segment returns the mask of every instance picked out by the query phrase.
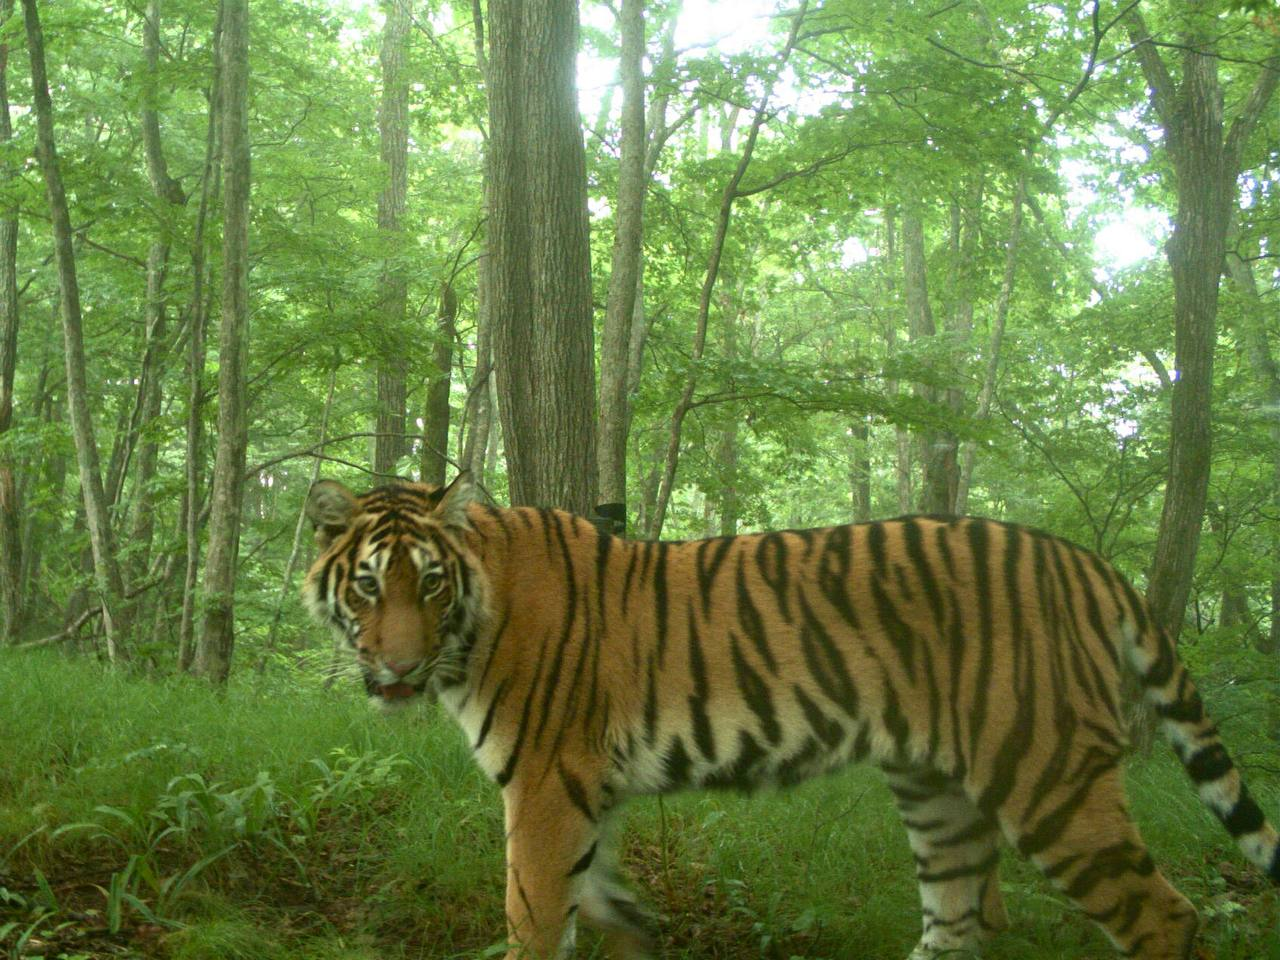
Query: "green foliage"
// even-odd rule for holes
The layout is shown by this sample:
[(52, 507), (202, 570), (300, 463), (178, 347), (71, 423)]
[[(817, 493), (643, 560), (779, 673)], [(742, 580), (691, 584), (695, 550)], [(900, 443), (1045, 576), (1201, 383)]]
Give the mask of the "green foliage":
[[(431, 710), (390, 721), (368, 710), (355, 688), (325, 695), (268, 679), (236, 678), (223, 694), (177, 680), (131, 679), (78, 659), (41, 654), (0, 659), (0, 699), (13, 705), (13, 749), (0, 777), (0, 944), (14, 956), (33, 937), (68, 956), (120, 949), (183, 958), (491, 957), (502, 931), (502, 828), (499, 796), (479, 775), (452, 724)], [(647, 896), (661, 910), (665, 955), (686, 960), (784, 955), (839, 960), (905, 956), (917, 933), (912, 859), (890, 797), (875, 771), (857, 768), (780, 793), (687, 795), (629, 806), (626, 859)], [(1230, 839), (1199, 802), (1179, 765), (1164, 756), (1134, 764), (1129, 781), (1134, 810), (1157, 860), (1201, 908), (1206, 946), (1222, 960), (1264, 957), (1276, 947), (1276, 895), (1240, 867)], [(1074, 960), (1105, 955), (1103, 938), (1055, 894), (1029, 863), (1007, 855), (1002, 888), (1016, 925), (987, 954), (999, 960), (1030, 956)], [(1275, 777), (1251, 763), (1250, 740), (1263, 743), (1247, 692), (1210, 684), (1205, 693), (1267, 810), (1280, 805)]]
[[(387, 351), (407, 361), (410, 423), (420, 414), (432, 368), (438, 288), (449, 278), (460, 300), (449, 449), (458, 450), (478, 331), (477, 267), (484, 250), (483, 153), (487, 117), (469, 4), (418, 3), (408, 51), (411, 129), (409, 211), (400, 240), (377, 229), (380, 11), (377, 4), (299, 0), (254, 5), (251, 41), (253, 175), (249, 458), (236, 605), (237, 678), (223, 700), (172, 675), (183, 590), (189, 357), (196, 279), (192, 270), (213, 76), (215, 3), (165, 2), (158, 71), (144, 69), (142, 5), (66, 0), (43, 7), (60, 151), (74, 220), (97, 441), (118, 493), (114, 514), (121, 557), (137, 567), (140, 612), (130, 673), (52, 657), (0, 660), (0, 709), (8, 755), (0, 770), (0, 941), (13, 956), (42, 939), (77, 957), (73, 932), (91, 926), (188, 958), (430, 955), (403, 931), (431, 931), (453, 956), (492, 956), (500, 929), (501, 833), (495, 802), (451, 732), (432, 721), (393, 728), (365, 717), (354, 693), (325, 684), (340, 668), (295, 601), (298, 576), (284, 577), (333, 373), (325, 473), (368, 488), (374, 356)], [(673, 407), (691, 373), (696, 383), (664, 537), (844, 522), (852, 517), (851, 474), (866, 457), (873, 517), (901, 512), (899, 442), (936, 434), (976, 448), (968, 511), (1044, 527), (1102, 552), (1142, 585), (1152, 553), (1168, 467), (1173, 285), (1161, 251), (1175, 207), (1167, 154), (1118, 10), (1070, 0), (1045, 6), (829, 0), (812, 5), (800, 44), (784, 66), (777, 56), (794, 8), (779, 6), (766, 26), (706, 46), (681, 34), (670, 57), (658, 52), (679, 3), (648, 3), (650, 99), (667, 95), (666, 140), (646, 195), (643, 311), (648, 329), (629, 438), (628, 515), (651, 518)], [(653, 809), (640, 808), (633, 858), (675, 916), (668, 954), (701, 960), (718, 933), (755, 955), (830, 957), (906, 954), (913, 899), (906, 854), (874, 781), (857, 772), (780, 798), (676, 800), (665, 829)], [(1280, 710), (1271, 634), (1278, 533), (1275, 408), (1251, 344), (1276, 342), (1277, 113), (1271, 109), (1247, 148), (1233, 249), (1255, 266), (1256, 296), (1223, 283), (1216, 368), (1213, 481), (1182, 646), (1246, 764), (1274, 770)], [(70, 433), (44, 185), (32, 160), (34, 128), (22, 24), (5, 24), (14, 139), (0, 148), (0, 208), (18, 210), (20, 317), (14, 427), (0, 436), (0, 456), (15, 463), (26, 551), (23, 640), (51, 636), (92, 609), (95, 593)], [(1204, 866), (1226, 846), (1193, 802), (1165, 809), (1158, 798), (1190, 796), (1175, 769), (1143, 763), (1134, 790), (1157, 848), (1202, 905), (1219, 960), (1275, 954), (1274, 901)], [(992, 956), (1093, 957), (1104, 949), (1026, 869), (1011, 865), (1008, 896), (1025, 922)], [(596, 313), (607, 299), (618, 173), (618, 97), (585, 103)], [(1226, 110), (1239, 109), (1276, 38), (1273, 4), (1211, 4)], [(719, 207), (758, 101), (769, 82), (774, 94), (735, 206), (710, 308), (707, 351), (693, 361), (693, 329)], [(148, 252), (168, 242), (159, 416), (131, 431), (138, 407)], [(204, 239), (210, 353), (194, 374), (204, 394), (197, 472), (208, 481), (215, 410), (221, 209), (215, 184)], [(904, 214), (921, 216), (934, 335), (909, 336), (902, 243)], [(155, 199), (139, 134), (143, 106), (158, 110), (168, 167), (188, 199), (178, 207)], [(613, 63), (619, 44), (611, 11), (584, 4), (583, 61)], [(1000, 355), (991, 358), (1020, 179), (1028, 191)], [(390, 269), (409, 276), (409, 313), (398, 327), (378, 321), (379, 280)], [(1148, 254), (1108, 262), (1105, 229), (1127, 220), (1148, 223)], [(1187, 21), (1177, 4), (1144, 4), (1152, 29), (1171, 38)], [(92, 870), (71, 895), (58, 883), (76, 856)], [(981, 416), (979, 395), (990, 360), (998, 360), (991, 409)], [(156, 474), (138, 473), (140, 439), (157, 443)], [(500, 456), (485, 483), (500, 501), (508, 485)], [(71, 649), (98, 652), (90, 616)], [(696, 928), (707, 902), (724, 926)], [(131, 536), (145, 515), (156, 521), (150, 540)]]

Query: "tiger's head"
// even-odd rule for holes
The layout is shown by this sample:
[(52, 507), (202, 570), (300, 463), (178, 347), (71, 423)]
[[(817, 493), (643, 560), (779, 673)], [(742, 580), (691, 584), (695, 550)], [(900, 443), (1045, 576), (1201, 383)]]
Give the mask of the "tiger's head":
[(320, 553), (304, 579), (303, 602), (316, 619), (329, 625), (354, 654), (370, 695), (387, 705), (403, 703), (428, 690), (433, 694), (464, 679), (465, 662), (478, 617), (482, 590), (481, 574), (466, 545), (467, 507), (475, 495), (469, 475), (463, 472), (445, 489), (426, 484), (396, 483), (358, 496), (334, 480), (317, 481), (308, 495), (306, 514), (313, 524)]

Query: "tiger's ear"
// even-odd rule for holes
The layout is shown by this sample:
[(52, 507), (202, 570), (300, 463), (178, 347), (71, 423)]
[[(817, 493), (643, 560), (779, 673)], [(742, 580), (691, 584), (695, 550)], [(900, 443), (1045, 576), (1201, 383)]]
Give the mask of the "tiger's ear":
[(325, 549), (349, 527), (357, 506), (356, 498), (343, 484), (332, 480), (320, 480), (313, 484), (308, 495), (305, 511), (315, 530), (316, 540), (321, 549)]
[(444, 489), (435, 511), (438, 518), (447, 526), (459, 528), (467, 527), (469, 523), (466, 513), (467, 508), (475, 499), (475, 486), (470, 471), (464, 470)]

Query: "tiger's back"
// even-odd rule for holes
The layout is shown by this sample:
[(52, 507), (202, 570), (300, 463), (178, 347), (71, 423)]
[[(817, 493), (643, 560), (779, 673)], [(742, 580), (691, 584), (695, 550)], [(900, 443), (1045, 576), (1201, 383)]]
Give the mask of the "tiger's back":
[[(1189, 957), (1195, 912), (1153, 867), (1126, 813), (1118, 768), (1123, 746), (1119, 681), (1124, 670), (1136, 669), (1201, 793), (1254, 861), (1277, 877), (1276, 836), (1244, 789), (1171, 646), (1129, 584), (1096, 556), (1047, 534), (987, 520), (920, 518), (682, 543), (629, 542), (602, 535), (580, 518), (552, 511), (449, 506), (453, 493), (404, 486), (397, 535), (371, 536), (378, 523), (354, 497), (346, 531), (345, 549), (352, 571), (371, 557), (378, 577), (425, 562), (404, 544), (418, 536), (454, 591), (439, 613), (468, 606), (467, 630), (423, 637), (416, 663), (445, 662), (427, 680), (459, 721), (482, 768), (503, 787), (508, 823), (508, 916), (514, 941), (548, 957), (567, 945), (577, 914), (605, 931), (619, 956), (643, 956), (647, 944), (642, 913), (618, 878), (607, 830), (610, 814), (626, 796), (692, 787), (785, 785), (860, 758), (886, 769), (916, 855), (925, 922), (915, 959), (973, 947), (1006, 923), (997, 880), (997, 840), (1003, 834), (1105, 927), (1120, 948), (1145, 959)], [(309, 580), (313, 609), (343, 590), (333, 565), (318, 579), (319, 560)], [(365, 665), (379, 671), (378, 637), (368, 636)], [(381, 673), (383, 690), (406, 684), (398, 669)], [(373, 605), (391, 609), (389, 591)]]

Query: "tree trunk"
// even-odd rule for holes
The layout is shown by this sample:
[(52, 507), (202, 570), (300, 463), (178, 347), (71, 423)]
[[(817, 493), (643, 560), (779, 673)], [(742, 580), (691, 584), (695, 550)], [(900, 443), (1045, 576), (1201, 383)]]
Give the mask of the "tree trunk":
[(1244, 628), (1241, 633), (1256, 643), (1261, 638), (1256, 623), (1250, 616), (1250, 605), (1241, 579), (1226, 562), (1233, 531), (1232, 518), (1220, 503), (1210, 501), (1207, 506), (1206, 515), (1210, 531), (1214, 534), (1220, 546), (1217, 566), (1222, 582), (1222, 589), (1217, 619), (1219, 628)]
[(1180, 18), (1186, 32), (1178, 45), (1182, 52), (1181, 82), (1175, 84), (1136, 7), (1124, 19), (1151, 94), (1151, 103), (1164, 128), (1175, 179), (1177, 203), (1173, 232), (1166, 247), (1174, 288), (1175, 360), (1177, 371), (1171, 401), (1170, 464), (1161, 519), (1147, 593), (1156, 617), (1175, 638), (1180, 630), (1191, 585), (1208, 490), (1211, 448), (1211, 398), (1219, 284), (1225, 253), (1225, 240), (1236, 201), (1236, 182), (1245, 146), (1280, 79), (1280, 57), (1269, 58), (1225, 137), (1222, 93), (1218, 80), (1214, 32), (1219, 28), (1212, 11), (1200, 0), (1191, 0)]
[(192, 274), (191, 329), (188, 346), (188, 372), (186, 454), (186, 484), (183, 525), (186, 547), (182, 610), (179, 631), (178, 664), (182, 671), (190, 670), (195, 652), (194, 622), (200, 553), (201, 482), (203, 473), (203, 375), (206, 357), (206, 338), (211, 297), (206, 299), (206, 229), (209, 210), (218, 186), (217, 170), (220, 164), (221, 85), (221, 44), (223, 9), (220, 3), (211, 43), (212, 65), (204, 162), (192, 250)]
[(54, 140), (53, 112), (45, 66), (43, 39), (36, 0), (22, 0), (31, 65), (34, 104), (37, 117), (37, 155), (44, 174), (50, 211), (60, 294), (60, 310), (64, 335), (68, 404), (94, 565), (94, 572), (103, 612), (108, 658), (113, 661), (126, 658), (129, 617), (112, 535), (89, 402), (81, 314), (70, 218)]
[[(486, 241), (486, 248), (477, 262), (475, 366), (468, 390), (463, 416), (459, 470), (475, 473), (482, 486), (486, 483), (489, 442), (495, 418), (495, 408), (492, 402), (492, 253), (491, 244)], [(485, 34), (483, 13), (480, 0), (472, 0), (473, 38), (477, 68), (483, 81), (488, 84), (488, 66), (485, 51)], [(483, 149), (482, 195), (486, 210), (490, 209), (492, 176), (490, 150), (486, 139)]]
[[(889, 305), (884, 326), (885, 353), (887, 362), (892, 365), (898, 350), (898, 300), (896, 284), (897, 270), (897, 243), (895, 211), (890, 209), (885, 212), (885, 301)], [(899, 424), (895, 424), (895, 482), (896, 506), (898, 514), (908, 514), (912, 508), (912, 455), (910, 434)], [(888, 379), (886, 383), (886, 391), (890, 399), (896, 399), (901, 391), (898, 379)]]
[(234, 590), (237, 567), (240, 517), (243, 499), (246, 436), (245, 373), (248, 338), (248, 268), (250, 169), (248, 130), (248, 0), (224, 0), (221, 44), (223, 217), (221, 323), (219, 344), (218, 439), (212, 483), (209, 543), (204, 580), (204, 617), (192, 671), (216, 683), (224, 683), (230, 672), (234, 641)]
[[(269, 630), (262, 657), (258, 660), (258, 673), (262, 672), (268, 659), (276, 648), (279, 627), (285, 605), (293, 600), (293, 579), (302, 550), (307, 523), (305, 502), (296, 521), (290, 552), (282, 579), (280, 593)], [(334, 395), (338, 369), (340, 365), (335, 356), (335, 363), (331, 371), (320, 423), (317, 449), (323, 451), (328, 435), (328, 428)], [(323, 460), (318, 456), (313, 459), (309, 487), (317, 482)]]
[(403, 62), (412, 20), (412, 0), (382, 0), (385, 19), (381, 46), (382, 90), (379, 111), (380, 151), (386, 182), (378, 198), (378, 225), (388, 252), (380, 283), (379, 309), (382, 331), (376, 374), (377, 408), (375, 418), (373, 470), (381, 476), (395, 476), (397, 463), (406, 450), (406, 389), (407, 367), (401, 333), (405, 320), (408, 280), (402, 259), (407, 253), (402, 226), (407, 207), (408, 162), (408, 109), (409, 77)]
[[(1261, 382), (1270, 416), (1269, 436), (1271, 445), (1271, 511), (1273, 516), (1280, 516), (1280, 413), (1280, 370), (1270, 346), (1265, 319), (1266, 310), (1261, 301), (1251, 264), (1232, 252), (1226, 254), (1226, 266), (1235, 285), (1245, 299), (1246, 307), (1238, 321), (1238, 335), (1244, 344), (1246, 354), (1257, 378)], [(1264, 643), (1267, 653), (1280, 654), (1280, 534), (1273, 533), (1269, 552), (1270, 568), (1270, 627)], [(1224, 593), (1224, 626), (1227, 616), (1227, 597)], [(1237, 595), (1232, 606), (1238, 608), (1243, 604)], [(1242, 592), (1237, 589), (1231, 592), (1238, 595)]]
[(437, 337), (433, 353), (434, 373), (427, 392), (421, 464), (421, 481), (443, 486), (446, 478), (450, 405), (451, 373), (454, 343), (456, 336), (457, 299), (451, 283), (446, 282), (441, 291)]
[[(40, 576), (44, 546), (58, 542), (61, 529), (61, 515), (42, 516), (35, 511), (28, 511), (23, 523), (20, 541), (24, 546), (19, 583), (19, 595), (24, 598), (23, 607), (30, 611), (32, 603), (39, 601), (38, 591), (45, 580)], [(30, 469), (50, 501), (55, 503), (64, 501), (67, 472), (67, 459), (61, 448), (45, 451), (36, 468), (34, 463)], [(53, 362), (47, 355), (42, 361), (34, 408), (35, 418), (46, 426), (62, 422), (64, 418), (60, 402), (45, 388)], [(25, 502), (25, 484), (20, 484), (17, 495), (17, 502)], [(52, 324), (45, 328), (52, 333)], [(46, 342), (55, 338), (50, 335)]]
[(490, 233), (494, 351), (512, 505), (560, 506), (587, 515), (596, 503), (595, 379), (585, 160), (574, 78), (578, 33), (577, 4), (572, 0), (494, 0), (490, 5), (489, 99), (491, 168)]
[(501, 431), (501, 420), (498, 412), (499, 406), (497, 378), (491, 375), (488, 379), (488, 427), (486, 443), (482, 451), (483, 455), (481, 475), (482, 481), (487, 484), (493, 477), (497, 469)]
[[(903, 255), (904, 289), (911, 342), (917, 345), (936, 336), (936, 327), (929, 299), (922, 216), (918, 210), (910, 210), (903, 217)], [(920, 449), (922, 476), (919, 510), (932, 514), (947, 514), (954, 506), (955, 452), (954, 438), (933, 426), (920, 431)], [(915, 395), (930, 404), (938, 404), (940, 400), (937, 389), (927, 384), (916, 384)]]
[[(0, 214), (0, 646), (17, 641), (23, 625), (23, 591), (22, 587), (23, 543), (21, 533), (21, 508), (16, 481), (14, 457), (7, 452), (3, 435), (11, 428), (19, 320), (16, 268), (18, 232), (18, 218), (16, 207), (6, 207)], [(7, 146), (13, 137), (7, 89), (8, 43), (0, 40), (0, 146)], [(13, 12), (13, 0), (0, 0), (0, 26), (7, 29)], [(5, 181), (12, 181), (19, 171), (11, 166), (5, 173)]]
[(865, 522), (870, 520), (872, 515), (871, 498), (871, 475), (869, 450), (870, 434), (870, 426), (869, 417), (863, 416), (856, 419), (850, 427), (851, 445), (849, 478), (850, 482), (853, 522)]
[(133, 585), (143, 579), (149, 566), (151, 544), (153, 539), (155, 506), (152, 488), (157, 468), (159, 444), (153, 428), (161, 413), (163, 398), (163, 380), (166, 363), (166, 308), (164, 288), (170, 244), (166, 237), (152, 243), (148, 254), (144, 327), (146, 343), (139, 387), (139, 415), (135, 435), (139, 441), (132, 510), (132, 524), (129, 538), (131, 551), (127, 568), (126, 584)]
[[(738, 484), (739, 480), (739, 418), (731, 414), (728, 422), (722, 430), (717, 444), (716, 461), (720, 489), (719, 508), (719, 536), (737, 535), (740, 516), (740, 508)], [(739, 349), (739, 310), (744, 286), (741, 282), (735, 285), (734, 295), (724, 297), (723, 305), (725, 324), (723, 344), (724, 358), (731, 370), (737, 361)]]
[(130, 540), (131, 554), (125, 584), (135, 584), (145, 577), (149, 566), (155, 510), (152, 486), (157, 469), (159, 444), (152, 428), (160, 415), (163, 399), (163, 383), (169, 346), (166, 340), (166, 301), (165, 284), (171, 241), (168, 214), (185, 205), (187, 198), (178, 182), (169, 175), (160, 132), (160, 117), (156, 106), (162, 17), (161, 0), (148, 0), (144, 29), (144, 55), (147, 83), (141, 115), (144, 152), (148, 177), (160, 211), (159, 232), (148, 250), (144, 315), (145, 342), (144, 364), (140, 379), (140, 415), (135, 435), (141, 435), (135, 479)]
[[(696, 368), (704, 353), (710, 305), (718, 274), (733, 207), (743, 177), (750, 163), (759, 134), (767, 118), (774, 82), (772, 77), (765, 83), (765, 88), (753, 117), (741, 155), (733, 173), (722, 191), (716, 225), (700, 296), (690, 367), (682, 392), (670, 420), (664, 465), (652, 522), (652, 536), (660, 538), (674, 485), (678, 461), (683, 420), (691, 408), (697, 381)], [(804, 0), (792, 17), (790, 33), (779, 58), (779, 66), (785, 65), (797, 42), (801, 25), (807, 13), (808, 1)], [(725, 137), (731, 136), (732, 128), (730, 124), (725, 130)]]
[(640, 275), (643, 237), (643, 207), (646, 188), (646, 144), (643, 61), (645, 47), (644, 0), (622, 0), (620, 17), (621, 37), (620, 71), (623, 93), (618, 193), (615, 220), (616, 225), (600, 359), (600, 388), (598, 442), (599, 498), (602, 503), (619, 505), (625, 516), (626, 499), (626, 458), (628, 417), (628, 357)]
[(657, 499), (661, 478), (662, 462), (655, 457), (650, 467), (643, 477), (637, 513), (637, 525), (642, 539), (653, 539), (656, 535), (654, 530)]
[[(1000, 354), (1015, 277), (1023, 217), (1027, 178), (1025, 170), (1018, 178), (1012, 208), (1009, 238), (1006, 247), (1005, 267), (991, 325), (983, 382), (980, 389), (975, 419), (981, 424), (989, 418), (998, 375)], [(962, 452), (962, 462), (955, 502), (955, 512), (960, 515), (968, 513), (976, 451), (975, 445), (971, 441), (964, 444)]]
[(488, 302), (488, 274), (489, 258), (486, 254), (479, 263), (477, 289), (475, 366), (468, 389), (463, 425), (465, 430), (459, 462), (459, 471), (470, 471), (477, 474), (482, 483), (489, 438), (494, 422), (494, 408), (490, 401), (492, 381), (492, 327)]

